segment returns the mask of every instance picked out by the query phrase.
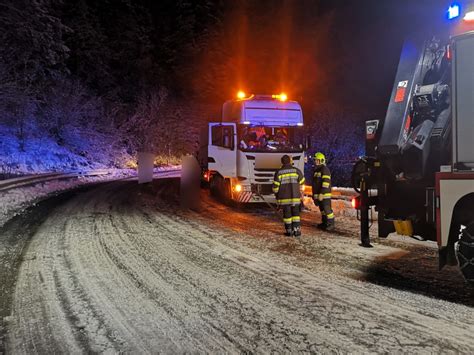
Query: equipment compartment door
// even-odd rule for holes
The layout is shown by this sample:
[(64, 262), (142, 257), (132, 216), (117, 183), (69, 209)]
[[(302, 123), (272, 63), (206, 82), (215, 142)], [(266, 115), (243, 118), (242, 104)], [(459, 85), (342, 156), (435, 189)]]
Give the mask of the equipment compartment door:
[(467, 170), (474, 169), (474, 71), (474, 34), (470, 34), (462, 35), (454, 39), (453, 87), (453, 104), (453, 129), (453, 162), (456, 170)]

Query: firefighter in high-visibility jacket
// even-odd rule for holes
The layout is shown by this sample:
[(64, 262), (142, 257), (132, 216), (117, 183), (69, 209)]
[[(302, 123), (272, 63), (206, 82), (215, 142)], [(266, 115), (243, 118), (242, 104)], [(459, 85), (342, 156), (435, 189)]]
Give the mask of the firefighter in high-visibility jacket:
[(281, 158), (282, 166), (274, 175), (273, 188), (278, 205), (282, 207), (283, 211), (283, 220), (285, 228), (285, 235), (289, 237), (293, 236), (297, 237), (301, 236), (300, 214), (301, 192), (304, 187), (304, 183), (305, 179), (303, 173), (297, 168), (293, 166), (291, 156), (285, 155)]
[(328, 231), (331, 231), (335, 229), (335, 217), (331, 205), (331, 174), (329, 169), (326, 165), (326, 160), (324, 154), (317, 152), (314, 157), (315, 159), (315, 167), (312, 184), (313, 198), (315, 205), (319, 207), (322, 217), (322, 223), (318, 224), (318, 228), (324, 229)]

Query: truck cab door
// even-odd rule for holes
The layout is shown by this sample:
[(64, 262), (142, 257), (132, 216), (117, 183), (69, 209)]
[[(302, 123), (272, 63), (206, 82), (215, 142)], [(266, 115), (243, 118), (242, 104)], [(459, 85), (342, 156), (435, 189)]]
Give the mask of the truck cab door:
[(209, 123), (209, 130), (208, 153), (208, 166), (209, 170), (213, 170), (219, 172), (224, 177), (237, 177), (237, 160), (236, 123)]

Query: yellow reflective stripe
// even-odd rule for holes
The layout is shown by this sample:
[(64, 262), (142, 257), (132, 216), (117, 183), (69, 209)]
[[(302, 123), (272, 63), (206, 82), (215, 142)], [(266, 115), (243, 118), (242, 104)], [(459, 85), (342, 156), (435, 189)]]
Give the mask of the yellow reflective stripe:
[(281, 183), (277, 181), (273, 181), (273, 184), (278, 186), (282, 184)]
[(289, 224), (292, 223), (292, 217), (288, 218), (283, 218), (283, 220), (285, 224)]
[(282, 199), (276, 200), (280, 203), (295, 202), (299, 203), (300, 202), (300, 198), (293, 198), (289, 199)]
[(324, 195), (323, 193), (323, 198), (326, 199), (330, 199), (331, 197), (331, 193), (325, 193)]
[(321, 177), (321, 173), (319, 172), (318, 172), (314, 174), (314, 177)]
[(279, 189), (280, 188), (274, 188), (272, 189), (273, 193), (276, 193), (274, 194), (278, 193)]
[(280, 175), (279, 176), (280, 181), (282, 178), (291, 177), (298, 177), (298, 174), (296, 173), (289, 173)]
[(327, 215), (328, 220), (329, 219), (333, 219), (335, 217), (334, 213), (331, 213)]
[(300, 222), (300, 217), (298, 216), (293, 216), (292, 218), (292, 222)]
[(303, 177), (299, 182), (300, 186), (301, 185), (305, 182), (305, 178)]
[(329, 175), (324, 175), (323, 174), (322, 179), (331, 179), (331, 176)]
[(330, 186), (330, 183), (328, 182), (324, 182), (321, 184), (323, 185), (321, 186), (326, 188)]

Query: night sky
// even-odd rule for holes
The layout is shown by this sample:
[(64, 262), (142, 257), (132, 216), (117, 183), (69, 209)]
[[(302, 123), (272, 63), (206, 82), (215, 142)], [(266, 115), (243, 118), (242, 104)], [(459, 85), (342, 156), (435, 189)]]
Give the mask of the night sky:
[[(426, 39), (446, 25), (447, 0), (162, 0), (54, 0), (48, 1), (0, 0), (0, 123), (16, 130), (23, 150), (28, 137), (27, 125), (35, 125), (35, 134), (49, 136), (61, 145), (71, 142), (69, 135), (79, 126), (98, 132), (115, 132), (110, 135), (130, 153), (140, 149), (157, 149), (164, 156), (178, 157), (193, 152), (198, 130), (210, 120), (219, 117), (223, 102), (234, 97), (238, 90), (256, 94), (286, 93), (290, 99), (299, 101), (303, 106), (306, 132), (331, 147), (338, 142), (354, 141), (337, 158), (341, 161), (350, 161), (363, 144), (363, 122), (368, 119), (384, 118), (403, 42), (411, 34), (426, 33)], [(167, 137), (190, 128), (194, 131), (171, 146)], [(93, 146), (88, 142), (80, 141), (81, 146)]]
[[(372, 0), (354, 1), (350, 0), (330, 1), (301, 0), (297, 1), (284, 0), (280, 1), (238, 1), (224, 12), (224, 20), (226, 31), (225, 50), (234, 54), (229, 65), (234, 75), (221, 81), (226, 84), (220, 90), (230, 95), (241, 87), (249, 92), (258, 93), (285, 91), (292, 97), (305, 103), (328, 102), (352, 109), (374, 112), (382, 116), (390, 94), (403, 40), (411, 34), (423, 31), (429, 31), (445, 21), (445, 12), (450, 2), (431, 0)], [(212, 58), (207, 57), (204, 68), (208, 68)]]

